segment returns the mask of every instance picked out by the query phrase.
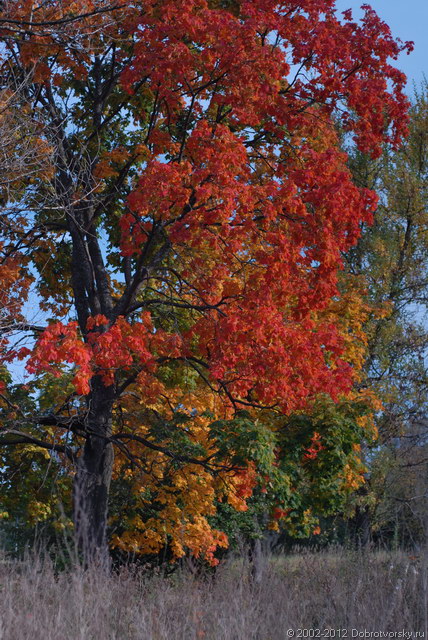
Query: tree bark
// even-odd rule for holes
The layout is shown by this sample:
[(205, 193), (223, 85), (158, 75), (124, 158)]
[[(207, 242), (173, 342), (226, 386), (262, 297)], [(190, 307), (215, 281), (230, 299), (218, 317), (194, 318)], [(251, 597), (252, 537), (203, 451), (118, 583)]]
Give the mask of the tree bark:
[(108, 503), (114, 456), (113, 447), (108, 440), (112, 433), (112, 410), (114, 389), (113, 385), (106, 387), (100, 378), (95, 377), (92, 381), (92, 390), (89, 398), (86, 428), (87, 434), (83, 452), (78, 461), (73, 490), (73, 501), (74, 521), (77, 545), (85, 566), (95, 563), (108, 567), (109, 559), (107, 540), (107, 525)]

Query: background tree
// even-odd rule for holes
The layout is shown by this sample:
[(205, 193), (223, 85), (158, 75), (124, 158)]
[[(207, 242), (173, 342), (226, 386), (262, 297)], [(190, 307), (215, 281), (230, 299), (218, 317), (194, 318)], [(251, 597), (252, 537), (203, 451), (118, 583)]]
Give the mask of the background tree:
[[(333, 1), (212, 3), (161, 0), (108, 11), (81, 11), (79, 3), (7, 3), (2, 10), (4, 89), (13, 88), (19, 78), (31, 76), (21, 103), (30, 109), (53, 153), (54, 176), (49, 183), (39, 177), (20, 197), (26, 213), (17, 228), (21, 253), (27, 256), (26, 274), (36, 273), (40, 306), (49, 321), (32, 348), (20, 350), (29, 371), (38, 378), (47, 372), (58, 378), (57, 395), (48, 413), (8, 414), (1, 440), (4, 445), (37, 444), (74, 467), (74, 518), (78, 538), (90, 558), (104, 553), (108, 496), (114, 464), (113, 445), (141, 471), (142, 489), (159, 464), (188, 464), (194, 477), (200, 468), (233, 488), (240, 503), (252, 494), (257, 461), (263, 473), (270, 466), (284, 492), (292, 493), (287, 471), (275, 472), (275, 430), (263, 426), (262, 411), (286, 415), (302, 409), (321, 393), (336, 399), (351, 388), (357, 373), (344, 356), (347, 341), (325, 312), (332, 300), (340, 297), (336, 278), (342, 255), (357, 240), (362, 222), (369, 222), (375, 201), (372, 193), (354, 186), (335, 132), (333, 116), (338, 113), (361, 150), (377, 155), (383, 140), (397, 145), (405, 131), (407, 102), (402, 92), (405, 77), (387, 62), (411, 45), (397, 45), (385, 24), (367, 7), (361, 24), (354, 23), (350, 11), (337, 18)], [(208, 555), (226, 539), (218, 535), (199, 549)], [(32, 26), (17, 38), (9, 26), (15, 23)], [(185, 527), (198, 529), (198, 514), (190, 513)], [(265, 454), (251, 448), (249, 437), (256, 435)], [(307, 450), (319, 451), (317, 436), (312, 432)], [(191, 481), (203, 486), (204, 471)]]
[(380, 196), (372, 227), (365, 226), (357, 245), (348, 252), (346, 260), (349, 272), (367, 285), (366, 299), (368, 303), (386, 311), (382, 316), (372, 316), (365, 326), (368, 338), (368, 355), (365, 381), (381, 400), (383, 406), (376, 419), (379, 439), (374, 451), (367, 450), (370, 469), (370, 482), (359, 499), (360, 507), (372, 521), (365, 524), (372, 527), (375, 537), (382, 535), (401, 543), (420, 542), (424, 526), (422, 513), (426, 513), (424, 482), (427, 476), (426, 461), (426, 411), (428, 404), (428, 331), (427, 324), (428, 282), (427, 240), (428, 236), (427, 199), (427, 170), (428, 114), (427, 89), (425, 84), (415, 95), (410, 113), (410, 135), (399, 151), (386, 147), (381, 157), (373, 159), (357, 151), (350, 155), (350, 165), (357, 184), (375, 190)]

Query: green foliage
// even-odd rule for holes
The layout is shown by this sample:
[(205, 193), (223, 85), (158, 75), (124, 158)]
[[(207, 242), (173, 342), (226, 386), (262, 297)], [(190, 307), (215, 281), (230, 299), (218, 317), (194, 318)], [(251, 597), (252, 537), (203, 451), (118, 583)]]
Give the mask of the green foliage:
[(239, 411), (233, 420), (218, 420), (210, 424), (210, 437), (218, 452), (219, 459), (226, 459), (232, 451), (231, 464), (235, 467), (246, 466), (249, 460), (255, 463), (260, 473), (269, 473), (275, 460), (275, 447), (276, 443), (275, 436), (270, 428), (253, 419), (247, 411)]

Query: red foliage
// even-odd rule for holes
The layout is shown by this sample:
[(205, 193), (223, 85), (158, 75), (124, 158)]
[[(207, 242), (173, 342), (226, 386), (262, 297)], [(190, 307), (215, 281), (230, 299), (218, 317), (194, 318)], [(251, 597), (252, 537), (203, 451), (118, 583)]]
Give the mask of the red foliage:
[(315, 431), (311, 439), (311, 445), (305, 451), (304, 458), (307, 460), (311, 460), (316, 459), (320, 451), (324, 448), (321, 442), (321, 435)]
[(139, 261), (160, 229), (168, 239), (171, 262), (160, 266), (175, 280), (181, 303), (195, 311), (181, 336), (126, 317), (95, 319), (78, 336), (76, 323), (52, 325), (43, 335), (29, 364), (30, 370), (72, 361), (80, 367), (75, 380), (79, 393), (88, 393), (90, 377), (99, 372), (109, 385), (118, 370), (129, 370), (137, 361), (145, 371), (153, 374), (161, 358), (197, 359), (205, 363), (212, 383), (242, 403), (276, 404), (286, 413), (304, 405), (308, 398), (322, 391), (335, 397), (351, 388), (353, 368), (341, 359), (343, 345), (336, 326), (314, 319), (314, 312), (322, 310), (337, 293), (336, 274), (341, 265), (341, 253), (355, 243), (362, 222), (370, 222), (376, 200), (373, 194), (354, 185), (346, 165), (346, 155), (340, 151), (332, 116), (338, 117), (345, 131), (350, 131), (361, 149), (379, 155), (383, 141), (398, 143), (407, 129), (407, 101), (402, 90), (406, 77), (387, 62), (412, 45), (395, 42), (388, 28), (366, 4), (361, 24), (354, 23), (350, 11), (339, 18), (334, 10), (334, 0), (255, 0), (238, 2), (232, 12), (221, 8), (222, 3), (203, 0), (149, 0), (129, 13), (125, 27), (133, 32), (134, 46), (131, 61), (121, 75), (122, 85), (132, 97), (144, 79), (144, 91), (153, 98), (154, 106), (147, 136), (147, 151), (138, 180), (119, 221), (121, 255)]

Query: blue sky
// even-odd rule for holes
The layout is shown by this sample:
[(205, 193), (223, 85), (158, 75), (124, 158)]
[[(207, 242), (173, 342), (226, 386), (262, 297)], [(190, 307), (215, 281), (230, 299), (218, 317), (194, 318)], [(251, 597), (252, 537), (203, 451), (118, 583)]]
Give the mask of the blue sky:
[[(413, 81), (418, 85), (422, 82), (424, 73), (428, 77), (428, 0), (365, 0), (391, 28), (393, 35), (404, 41), (410, 40), (414, 41), (415, 49), (409, 56), (402, 55), (397, 65), (408, 77), (408, 93), (412, 93), (412, 85)], [(356, 18), (360, 13), (359, 8), (364, 0), (337, 0), (337, 9), (342, 10), (349, 8), (353, 9)]]

